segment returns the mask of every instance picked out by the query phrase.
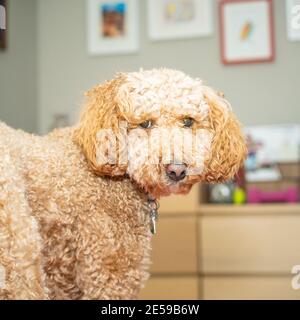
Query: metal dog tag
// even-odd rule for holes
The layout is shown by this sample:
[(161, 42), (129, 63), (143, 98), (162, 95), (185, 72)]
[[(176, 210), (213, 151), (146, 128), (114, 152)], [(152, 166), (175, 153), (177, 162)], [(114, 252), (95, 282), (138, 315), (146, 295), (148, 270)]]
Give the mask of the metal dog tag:
[(152, 209), (150, 213), (150, 230), (152, 234), (156, 234), (157, 230), (156, 232), (156, 222), (158, 218), (158, 214), (157, 210), (153, 209)]
[(157, 200), (153, 197), (150, 195), (148, 195), (148, 204), (150, 211), (150, 230), (153, 235), (156, 234), (156, 222), (158, 219), (158, 214), (159, 204)]

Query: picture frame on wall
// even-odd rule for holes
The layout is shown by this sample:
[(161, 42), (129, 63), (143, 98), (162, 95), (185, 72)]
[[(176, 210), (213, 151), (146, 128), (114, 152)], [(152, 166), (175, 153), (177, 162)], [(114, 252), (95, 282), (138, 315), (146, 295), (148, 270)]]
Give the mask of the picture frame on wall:
[(213, 4), (211, 0), (147, 0), (148, 24), (148, 28), (149, 38), (154, 41), (157, 40), (182, 39), (187, 38), (202, 37), (211, 35), (213, 31), (212, 6)]
[(221, 52), (222, 63), (226, 65), (233, 64), (251, 63), (272, 62), (275, 58), (274, 20), (273, 15), (273, 0), (221, 0), (219, 4), (220, 26)]
[(289, 40), (292, 41), (300, 41), (300, 0), (286, 0), (286, 11), (287, 31), (287, 35)]
[(87, 41), (88, 53), (93, 56), (98, 55), (105, 55), (120, 54), (133, 53), (137, 51), (139, 46), (138, 39), (138, 0), (87, 0)]
[(5, 0), (0, 0), (0, 48), (1, 50), (6, 49), (7, 45), (7, 1)]

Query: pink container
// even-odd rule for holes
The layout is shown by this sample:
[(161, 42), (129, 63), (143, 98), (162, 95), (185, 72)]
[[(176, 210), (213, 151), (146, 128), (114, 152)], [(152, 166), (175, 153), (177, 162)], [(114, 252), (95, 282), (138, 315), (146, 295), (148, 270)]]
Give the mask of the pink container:
[(299, 191), (297, 187), (291, 187), (284, 191), (270, 192), (268, 192), (262, 191), (255, 187), (250, 187), (247, 192), (247, 202), (252, 204), (257, 203), (279, 203), (277, 202), (293, 203), (298, 202), (299, 195)]

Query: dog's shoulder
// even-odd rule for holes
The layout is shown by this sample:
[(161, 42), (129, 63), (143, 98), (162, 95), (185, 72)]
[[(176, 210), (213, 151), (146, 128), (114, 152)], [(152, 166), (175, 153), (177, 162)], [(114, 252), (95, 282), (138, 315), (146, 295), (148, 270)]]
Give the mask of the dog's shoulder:
[(74, 132), (74, 127), (66, 127), (64, 128), (59, 128), (55, 129), (51, 132), (42, 138), (44, 146), (45, 144), (49, 150), (55, 150), (60, 156), (60, 158), (64, 158), (69, 161), (77, 159), (79, 163), (84, 157), (81, 148), (75, 143), (73, 138)]

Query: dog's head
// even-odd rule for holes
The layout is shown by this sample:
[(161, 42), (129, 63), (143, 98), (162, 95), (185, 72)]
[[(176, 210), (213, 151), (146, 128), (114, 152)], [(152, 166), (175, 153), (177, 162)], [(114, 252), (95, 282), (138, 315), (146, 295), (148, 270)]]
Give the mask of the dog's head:
[(173, 193), (187, 193), (193, 184), (200, 181), (215, 182), (221, 182), (233, 177), (245, 158), (246, 152), (245, 140), (238, 122), (235, 117), (229, 104), (223, 96), (204, 84), (198, 79), (193, 79), (179, 71), (164, 69), (149, 70), (125, 74), (118, 74), (115, 79), (96, 86), (87, 93), (87, 101), (82, 114), (81, 119), (75, 131), (75, 140), (83, 149), (86, 156), (94, 171), (99, 175), (118, 176), (127, 175), (146, 191), (156, 197)]

